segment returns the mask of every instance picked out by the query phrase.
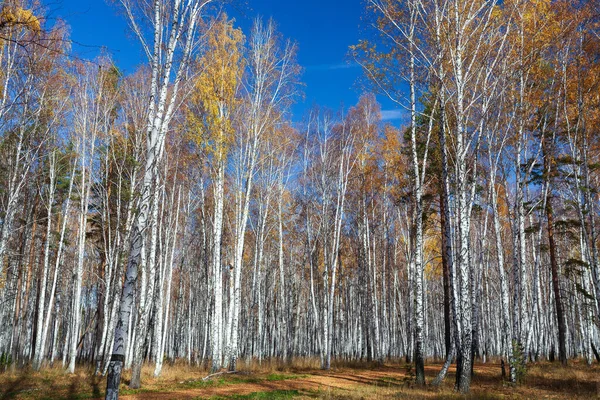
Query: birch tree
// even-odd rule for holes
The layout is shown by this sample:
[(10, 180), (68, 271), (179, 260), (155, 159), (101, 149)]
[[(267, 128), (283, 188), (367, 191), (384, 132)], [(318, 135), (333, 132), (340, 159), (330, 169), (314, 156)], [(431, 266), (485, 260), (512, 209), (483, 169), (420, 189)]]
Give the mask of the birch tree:
[[(192, 50), (195, 45), (202, 15), (212, 0), (204, 0), (185, 2), (179, 0), (167, 1), (156, 0), (150, 5), (127, 0), (119, 1), (128, 17), (132, 29), (138, 38), (151, 66), (151, 92), (148, 107), (146, 134), (146, 156), (137, 214), (134, 221), (130, 241), (130, 252), (121, 299), (118, 322), (115, 329), (113, 354), (109, 367), (107, 381), (106, 399), (117, 399), (125, 352), (125, 339), (128, 333), (128, 321), (132, 310), (134, 289), (139, 264), (145, 267), (145, 257), (143, 249), (153, 185), (156, 179), (158, 165), (163, 155), (165, 137), (179, 101), (179, 91), (187, 70)], [(145, 34), (146, 23), (151, 29), (152, 34), (149, 39)], [(133, 387), (139, 385), (139, 375), (132, 380)]]
[(189, 119), (197, 131), (199, 139), (206, 144), (213, 161), (213, 191), (215, 208), (213, 226), (212, 272), (214, 304), (211, 346), (212, 350), (212, 372), (220, 370), (223, 360), (223, 348), (226, 338), (223, 322), (223, 269), (221, 252), (223, 223), (223, 213), (225, 197), (225, 175), (229, 151), (234, 139), (234, 118), (241, 102), (238, 96), (243, 68), (243, 62), (241, 50), (243, 37), (241, 31), (233, 27), (233, 22), (222, 16), (209, 33), (208, 45), (209, 49), (199, 63), (206, 68), (196, 82), (195, 100), (198, 104), (197, 114), (192, 114)]
[[(531, 361), (599, 360), (598, 238), (600, 141), (597, 136), (600, 39), (594, 3), (436, 0), (369, 1), (367, 19), (374, 36), (350, 49), (367, 76), (365, 92), (354, 106), (337, 110), (310, 109), (301, 122), (291, 105), (298, 96), (300, 69), (295, 60), (296, 45), (278, 33), (273, 22), (257, 19), (247, 36), (224, 14), (208, 19), (210, 2), (183, 1), (119, 2), (150, 62), (128, 75), (105, 56), (91, 60), (70, 57), (63, 22), (50, 27), (38, 2), (10, 0), (0, 7), (0, 243), (0, 370), (43, 367), (62, 361), (63, 368), (93, 367), (96, 374), (109, 373), (107, 397), (117, 398), (122, 368), (131, 368), (133, 388), (139, 386), (143, 362), (151, 363), (157, 377), (176, 364), (198, 371), (253, 368), (253, 363), (288, 364), (319, 358), (323, 370), (362, 361), (392, 364), (402, 359), (414, 366), (416, 382), (425, 383), (425, 362), (445, 359), (433, 384), (438, 386), (456, 361), (456, 391), (467, 392), (478, 363), (500, 364), (498, 379), (517, 386)], [(385, 96), (383, 111), (377, 96)]]
[(295, 63), (296, 46), (292, 41), (283, 41), (276, 31), (274, 22), (270, 20), (265, 24), (261, 19), (257, 19), (254, 24), (250, 38), (247, 58), (248, 70), (244, 84), (246, 103), (243, 109), (247, 117), (243, 119), (240, 135), (239, 152), (239, 159), (237, 160), (236, 183), (237, 188), (235, 200), (236, 242), (233, 268), (234, 278), (234, 296), (227, 339), (228, 347), (226, 353), (229, 370), (235, 370), (238, 354), (239, 317), (241, 298), (241, 283), (242, 263), (255, 170), (260, 156), (260, 145), (268, 131), (276, 129), (297, 93), (295, 86), (299, 67)]

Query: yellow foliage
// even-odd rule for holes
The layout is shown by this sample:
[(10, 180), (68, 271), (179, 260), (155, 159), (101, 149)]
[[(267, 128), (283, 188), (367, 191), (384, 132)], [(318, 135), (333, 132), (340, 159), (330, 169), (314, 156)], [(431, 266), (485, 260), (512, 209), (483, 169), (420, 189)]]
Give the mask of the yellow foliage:
[(233, 140), (233, 129), (232, 118), (233, 110), (239, 105), (240, 101), (236, 96), (244, 67), (242, 52), (243, 35), (241, 30), (233, 27), (233, 21), (224, 16), (214, 23), (208, 34), (208, 51), (197, 61), (202, 71), (195, 83), (195, 90), (191, 100), (198, 107), (198, 112), (188, 112), (188, 122), (192, 131), (192, 140), (199, 144), (203, 143), (208, 147), (208, 151), (214, 154), (217, 158), (222, 160), (225, 156), (228, 148)]
[(15, 7), (5, 6), (0, 13), (0, 29), (8, 28), (18, 26), (22, 26), (36, 33), (41, 31), (41, 25), (39, 19), (35, 16), (31, 10), (24, 9), (20, 7)]

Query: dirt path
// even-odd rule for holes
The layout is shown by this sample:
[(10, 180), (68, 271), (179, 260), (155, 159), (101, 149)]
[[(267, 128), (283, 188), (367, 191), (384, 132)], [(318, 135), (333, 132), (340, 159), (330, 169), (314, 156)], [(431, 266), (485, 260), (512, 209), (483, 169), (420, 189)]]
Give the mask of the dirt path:
[[(406, 367), (396, 366), (386, 366), (371, 370), (346, 368), (329, 372), (314, 370), (288, 375), (281, 375), (274, 380), (264, 375), (249, 375), (226, 379), (213, 386), (188, 388), (171, 387), (172, 391), (145, 392), (133, 395), (124, 395), (122, 399), (162, 400), (167, 399), (202, 399), (214, 397), (241, 399), (306, 399), (310, 398), (347, 399), (386, 399), (390, 398), (407, 399), (460, 399), (465, 398), (453, 391), (454, 367), (450, 369), (448, 377), (441, 388), (413, 386), (414, 378)], [(491, 363), (477, 366), (472, 382), (472, 390), (469, 398), (538, 399), (585, 399), (600, 398), (600, 380), (598, 367), (589, 368), (582, 365), (564, 369), (559, 366), (548, 364), (532, 365), (524, 383), (515, 387), (502, 382), (499, 365)], [(428, 365), (426, 369), (427, 379), (430, 383), (439, 370), (440, 365)]]
[(387, 371), (339, 372), (306, 374), (275, 381), (263, 380), (256, 382), (242, 382), (213, 387), (206, 387), (164, 392), (145, 392), (137, 394), (120, 396), (123, 400), (145, 399), (151, 400), (166, 399), (180, 399), (184, 400), (191, 399), (246, 395), (258, 393), (281, 391), (297, 391), (299, 395), (314, 397), (321, 393), (335, 391), (339, 396), (346, 392), (349, 398), (353, 390), (361, 386), (381, 386), (385, 387), (400, 386), (405, 373), (398, 371)]

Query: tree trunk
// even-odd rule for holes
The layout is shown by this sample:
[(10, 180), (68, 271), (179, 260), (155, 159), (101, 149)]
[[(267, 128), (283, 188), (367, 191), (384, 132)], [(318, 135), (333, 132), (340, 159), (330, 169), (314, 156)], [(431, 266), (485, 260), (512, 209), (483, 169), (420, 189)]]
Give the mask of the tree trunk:
[(558, 262), (556, 252), (556, 248), (554, 226), (554, 217), (552, 205), (552, 189), (550, 185), (552, 161), (551, 155), (548, 152), (548, 145), (544, 144), (544, 174), (546, 177), (548, 186), (545, 213), (546, 213), (550, 258), (552, 282), (552, 286), (555, 302), (555, 307), (558, 324), (558, 340), (559, 360), (563, 365), (567, 365), (566, 336), (566, 322), (565, 320), (560, 287)]

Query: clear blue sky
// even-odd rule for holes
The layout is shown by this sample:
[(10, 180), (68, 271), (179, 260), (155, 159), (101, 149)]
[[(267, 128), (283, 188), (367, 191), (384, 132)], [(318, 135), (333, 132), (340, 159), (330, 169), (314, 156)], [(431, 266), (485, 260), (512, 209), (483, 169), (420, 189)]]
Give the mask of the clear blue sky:
[[(303, 77), (305, 100), (294, 107), (294, 120), (299, 121), (308, 108), (315, 104), (336, 110), (343, 104), (346, 108), (357, 103), (360, 92), (355, 83), (362, 73), (358, 66), (347, 61), (348, 46), (357, 43), (361, 36), (361, 18), (365, 13), (363, 0), (247, 0), (246, 4), (239, 0), (227, 6), (228, 13), (236, 18), (237, 23), (247, 33), (253, 19), (258, 15), (268, 18), (272, 17), (285, 37), (295, 40), (299, 47), (298, 61), (304, 69)], [(73, 50), (79, 57), (94, 58), (99, 52), (104, 45), (119, 67), (126, 73), (132, 72), (144, 60), (137, 42), (130, 32), (125, 19), (119, 12), (118, 7), (103, 0), (47, 0), (51, 18), (63, 18), (71, 28), (71, 38), (74, 42)], [(383, 105), (385, 118), (396, 124), (398, 120), (393, 119), (400, 114), (385, 98), (378, 96)]]

